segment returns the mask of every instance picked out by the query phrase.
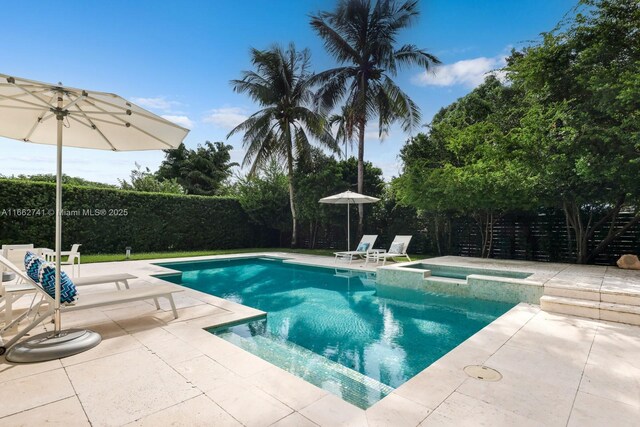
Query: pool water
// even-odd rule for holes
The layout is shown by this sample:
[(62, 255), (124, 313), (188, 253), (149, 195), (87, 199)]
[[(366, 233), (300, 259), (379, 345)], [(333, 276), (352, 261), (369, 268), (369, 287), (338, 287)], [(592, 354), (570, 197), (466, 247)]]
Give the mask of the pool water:
[(349, 270), (302, 266), (261, 258), (159, 264), (182, 272), (182, 276), (172, 280), (181, 285), (268, 312), (266, 320), (210, 330), (215, 334), (362, 408), (367, 408), (427, 367), (476, 332), (510, 309), (513, 304), (448, 296), (375, 284), (375, 275)]

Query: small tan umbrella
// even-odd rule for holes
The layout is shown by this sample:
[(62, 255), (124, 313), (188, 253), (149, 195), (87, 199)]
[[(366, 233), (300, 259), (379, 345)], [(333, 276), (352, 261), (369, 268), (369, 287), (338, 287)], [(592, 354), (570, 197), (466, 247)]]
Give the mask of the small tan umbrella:
[(370, 196), (364, 195), (350, 191), (345, 191), (345, 192), (323, 198), (319, 200), (320, 203), (331, 204), (347, 204), (347, 250), (350, 251), (350, 204), (365, 204), (378, 202), (381, 199)]
[[(0, 74), (0, 136), (32, 143), (57, 145), (56, 178), (56, 223), (55, 236), (56, 270), (61, 272), (62, 200), (62, 146), (118, 151), (153, 150), (177, 148), (190, 131), (125, 100), (115, 94), (85, 90), (46, 83)], [(54, 332), (33, 337), (28, 340), (29, 346), (21, 342), (8, 351), (7, 359), (18, 362), (33, 362), (63, 357), (81, 352), (100, 343), (100, 336), (94, 332), (85, 330), (62, 331), (60, 313), (60, 275), (56, 273), (54, 316)]]

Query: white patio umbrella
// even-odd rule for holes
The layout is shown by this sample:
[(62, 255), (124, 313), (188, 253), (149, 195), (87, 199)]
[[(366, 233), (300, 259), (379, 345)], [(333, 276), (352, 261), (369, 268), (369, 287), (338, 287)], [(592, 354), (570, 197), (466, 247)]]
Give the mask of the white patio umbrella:
[[(131, 103), (115, 94), (90, 91), (41, 82), (0, 74), (0, 136), (33, 143), (57, 145), (56, 174), (56, 219), (55, 236), (56, 270), (61, 272), (62, 200), (62, 146), (118, 151), (153, 150), (177, 148), (188, 134), (188, 130)], [(54, 359), (78, 353), (97, 345), (101, 339), (97, 333), (86, 330), (62, 330), (60, 311), (60, 274), (55, 275), (54, 331), (36, 336), (13, 347), (7, 354), (7, 360), (19, 362), (30, 362)]]
[(347, 250), (350, 251), (350, 204), (365, 204), (378, 202), (380, 199), (375, 197), (364, 195), (350, 191), (345, 191), (345, 192), (323, 198), (319, 200), (320, 203), (331, 204), (347, 204)]

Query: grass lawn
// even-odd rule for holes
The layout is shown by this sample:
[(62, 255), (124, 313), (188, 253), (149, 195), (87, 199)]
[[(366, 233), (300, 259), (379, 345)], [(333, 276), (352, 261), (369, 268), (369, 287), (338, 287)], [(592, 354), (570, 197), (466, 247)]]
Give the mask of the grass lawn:
[[(156, 252), (140, 253), (133, 253), (129, 259), (130, 260), (160, 259), (165, 258), (174, 258), (219, 255), (260, 252), (278, 252), (297, 253), (324, 256), (333, 256), (334, 250), (326, 249), (299, 249), (277, 248), (247, 248), (243, 249), (236, 249), (201, 251)], [(126, 261), (124, 254), (82, 254), (82, 264), (91, 263), (121, 261)], [(410, 255), (411, 260), (429, 258), (425, 255)]]

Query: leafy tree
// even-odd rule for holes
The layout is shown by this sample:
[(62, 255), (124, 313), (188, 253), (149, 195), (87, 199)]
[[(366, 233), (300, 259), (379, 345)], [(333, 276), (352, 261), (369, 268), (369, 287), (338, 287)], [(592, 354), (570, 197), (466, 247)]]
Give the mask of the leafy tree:
[(194, 150), (188, 150), (183, 142), (177, 149), (164, 150), (166, 156), (157, 173), (158, 180), (176, 180), (184, 189), (187, 194), (202, 195), (220, 195), (223, 191), (224, 184), (232, 174), (232, 168), (239, 165), (231, 160), (230, 151), (234, 148), (221, 142), (212, 142), (206, 141), (204, 145), (200, 145)]
[(123, 180), (119, 180), (121, 188), (125, 190), (162, 193), (183, 194), (184, 190), (177, 181), (176, 179), (166, 180), (159, 180), (154, 173), (151, 172), (149, 168), (142, 169), (141, 165), (136, 163), (136, 169), (132, 170), (130, 177), (130, 182)]
[(518, 150), (511, 141), (510, 132), (521, 111), (517, 106), (518, 91), (502, 84), (494, 77), (489, 77), (484, 83), (469, 94), (439, 112), (432, 121), (430, 134), (420, 134), (410, 140), (400, 153), (405, 165), (404, 174), (393, 182), (400, 202), (433, 214), (458, 213), (469, 215), (476, 221), (482, 240), (481, 257), (491, 256), (494, 224), (506, 211), (535, 207), (536, 200), (534, 196), (538, 177), (533, 170), (524, 166), (526, 158), (518, 155)]
[(289, 197), (287, 176), (282, 167), (277, 161), (273, 159), (254, 173), (240, 178), (231, 188), (232, 194), (238, 197), (243, 208), (253, 222), (261, 226), (278, 230), (281, 234), (287, 231), (290, 223), (290, 212), (287, 205)]
[(243, 141), (246, 152), (243, 165), (251, 165), (250, 175), (254, 174), (270, 160), (276, 158), (286, 164), (292, 225), (291, 246), (297, 246), (297, 215), (295, 203), (296, 197), (294, 177), (294, 163), (296, 159), (307, 156), (311, 147), (310, 136), (316, 139), (321, 145), (334, 151), (339, 151), (332, 136), (325, 117), (309, 108), (313, 96), (310, 79), (310, 54), (308, 50), (297, 52), (294, 45), (290, 44), (286, 51), (277, 45), (267, 50), (251, 49), (251, 56), (255, 71), (244, 71), (241, 79), (231, 81), (234, 91), (247, 94), (262, 108), (229, 133), (228, 137), (239, 132), (244, 132)]
[(326, 155), (320, 150), (313, 149), (310, 156), (297, 161), (294, 178), (297, 190), (296, 201), (300, 223), (308, 226), (309, 239), (311, 248), (315, 247), (318, 232), (323, 224), (338, 223), (343, 218), (338, 218), (332, 210), (319, 203), (319, 199), (345, 190), (345, 184), (342, 178), (342, 170), (338, 162), (333, 158)]
[[(440, 62), (435, 56), (410, 44), (396, 46), (399, 32), (413, 24), (419, 13), (416, 0), (400, 2), (385, 0), (341, 0), (333, 12), (321, 12), (312, 16), (311, 25), (324, 42), (326, 49), (341, 65), (317, 74), (313, 81), (321, 85), (318, 94), (318, 102), (321, 110), (329, 110), (344, 99), (349, 113), (347, 125), (358, 130), (358, 192), (364, 192), (364, 147), (365, 131), (368, 121), (377, 117), (379, 134), (384, 136), (392, 123), (399, 121), (405, 131), (413, 129), (420, 123), (420, 110), (407, 94), (402, 91), (393, 80), (399, 68), (416, 65), (426, 70)], [(363, 234), (364, 207), (359, 205), (358, 234)]]
[[(357, 162), (355, 158), (339, 161), (326, 155), (320, 150), (314, 149), (309, 157), (297, 162), (295, 177), (297, 191), (297, 203), (300, 221), (309, 227), (310, 246), (314, 248), (318, 233), (322, 228), (326, 229), (333, 225), (342, 226), (345, 222), (345, 205), (331, 205), (319, 204), (319, 199), (344, 191), (353, 187), (357, 179)], [(379, 196), (383, 188), (382, 170), (373, 166), (370, 162), (365, 162), (366, 193), (375, 196)], [(345, 224), (344, 230), (346, 235), (347, 228)]]
[[(582, 0), (576, 17), (552, 32), (544, 34), (542, 42), (511, 55), (507, 69), (514, 86), (522, 91), (529, 106), (521, 126), (514, 134), (520, 145), (530, 153), (530, 165), (541, 172), (541, 195), (548, 205), (561, 207), (565, 214), (571, 244), (575, 247), (577, 262), (588, 263), (617, 237), (639, 222), (640, 175), (640, 3), (636, 0)], [(635, 212), (635, 216), (622, 225), (617, 223), (617, 215), (623, 210)], [(589, 247), (597, 235), (604, 235), (594, 246)]]

